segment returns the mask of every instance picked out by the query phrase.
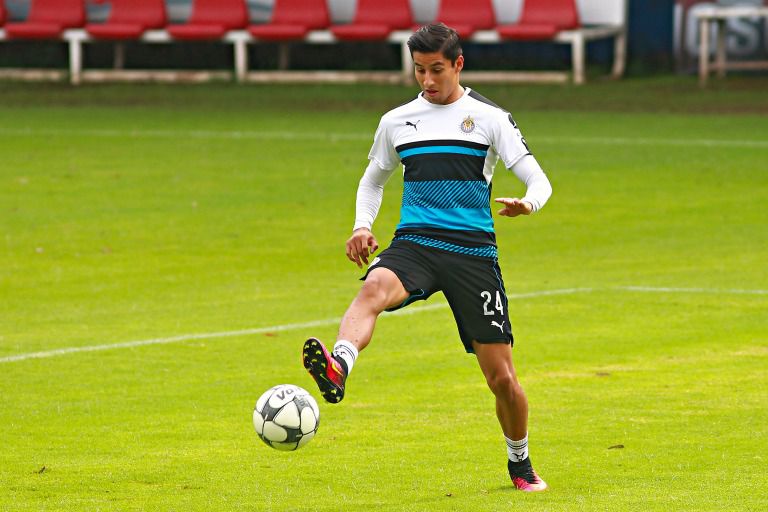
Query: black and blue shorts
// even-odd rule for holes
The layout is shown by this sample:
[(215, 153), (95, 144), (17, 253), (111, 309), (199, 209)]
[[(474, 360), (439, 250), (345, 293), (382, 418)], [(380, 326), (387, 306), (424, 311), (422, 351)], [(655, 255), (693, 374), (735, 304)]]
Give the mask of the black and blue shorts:
[(397, 310), (419, 300), (425, 300), (436, 292), (442, 291), (452, 310), (464, 348), (469, 353), (473, 353), (472, 343), (514, 343), (508, 312), (508, 301), (497, 259), (456, 253), (403, 240), (393, 240), (392, 244), (375, 258), (362, 279), (364, 280), (373, 269), (381, 267), (391, 270), (399, 279), (410, 296), (402, 303), (387, 311)]

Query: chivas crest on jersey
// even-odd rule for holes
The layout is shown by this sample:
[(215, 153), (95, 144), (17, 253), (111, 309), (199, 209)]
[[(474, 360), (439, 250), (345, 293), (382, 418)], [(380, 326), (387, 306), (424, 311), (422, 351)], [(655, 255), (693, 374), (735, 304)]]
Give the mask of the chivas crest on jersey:
[(475, 128), (475, 123), (471, 116), (467, 116), (462, 122), (460, 126), (461, 130), (466, 134), (470, 134)]

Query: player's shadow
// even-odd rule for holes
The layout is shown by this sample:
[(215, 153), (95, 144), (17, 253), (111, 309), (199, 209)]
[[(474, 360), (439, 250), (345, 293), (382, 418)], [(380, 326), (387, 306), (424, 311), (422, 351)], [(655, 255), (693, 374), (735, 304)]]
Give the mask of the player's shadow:
[(497, 487), (488, 489), (486, 494), (490, 494), (509, 493), (518, 492), (516, 488), (509, 484), (504, 484), (506, 485), (501, 485)]
[(445, 494), (441, 496), (432, 496), (414, 500), (412, 503), (419, 506), (438, 503), (447, 504), (453, 499), (457, 500), (456, 505), (465, 504), (464, 500), (473, 498), (474, 497), (494, 495), (505, 494), (512, 494), (518, 492), (513, 485), (509, 484), (499, 486), (481, 490), (477, 492), (465, 494), (464, 493), (454, 494)]

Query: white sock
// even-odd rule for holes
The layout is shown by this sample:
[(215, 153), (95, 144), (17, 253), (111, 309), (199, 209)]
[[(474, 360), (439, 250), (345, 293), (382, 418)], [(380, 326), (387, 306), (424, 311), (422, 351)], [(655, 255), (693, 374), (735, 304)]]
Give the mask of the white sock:
[(510, 439), (505, 436), (507, 447), (509, 460), (513, 462), (519, 462), (525, 460), (528, 456), (528, 436), (527, 434), (523, 439), (515, 441)]
[(348, 376), (351, 371), (358, 355), (358, 350), (352, 343), (346, 340), (338, 340), (334, 346), (333, 355), (341, 359), (346, 363)]

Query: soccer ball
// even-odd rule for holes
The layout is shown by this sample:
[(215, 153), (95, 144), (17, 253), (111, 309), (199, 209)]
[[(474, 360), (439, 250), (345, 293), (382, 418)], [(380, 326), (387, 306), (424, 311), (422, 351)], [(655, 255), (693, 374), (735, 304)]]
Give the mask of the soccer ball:
[(269, 446), (278, 450), (289, 451), (295, 450), (305, 445), (314, 437), (319, 425), (319, 408), (314, 398), (303, 388), (288, 384), (284, 384), (273, 387), (260, 396), (256, 404), (253, 414), (253, 420), (256, 431), (261, 439)]

